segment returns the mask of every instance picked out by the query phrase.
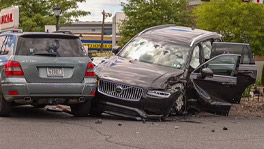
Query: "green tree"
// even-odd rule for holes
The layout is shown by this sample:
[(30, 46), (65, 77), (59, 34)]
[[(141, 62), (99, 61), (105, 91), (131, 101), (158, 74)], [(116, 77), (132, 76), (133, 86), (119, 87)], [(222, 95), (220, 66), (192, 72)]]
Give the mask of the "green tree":
[(128, 0), (127, 3), (122, 3), (123, 10), (126, 16), (126, 18), (122, 23), (122, 25), (120, 29), (121, 39), (121, 44), (126, 42), (129, 40), (138, 33), (143, 30), (149, 27), (156, 26), (154, 25), (171, 24), (182, 25), (186, 26), (190, 26), (192, 25), (191, 18), (191, 14), (190, 10), (187, 9), (189, 3), (185, 0)]
[(206, 2), (199, 6), (194, 9), (194, 14), (197, 27), (203, 29), (218, 32), (224, 36), (225, 41), (234, 42), (241, 42), (250, 43), (251, 47), (253, 51), (256, 55), (264, 55), (264, 15), (263, 17), (264, 11), (264, 5), (262, 5), (251, 3), (244, 3), (240, 0), (211, 0), (210, 2)]
[(60, 25), (73, 22), (78, 20), (78, 17), (83, 16), (90, 14), (90, 13), (91, 12), (78, 10), (78, 6), (77, 3), (81, 2), (79, 3), (86, 1), (84, 0), (0, 0), (0, 9), (6, 8), (12, 6), (18, 6), (20, 10), (20, 23), (19, 28), (23, 29), (25, 31), (44, 31), (44, 30), (45, 25), (52, 25), (56, 24), (56, 19), (54, 15), (53, 14), (53, 8), (57, 5), (61, 7), (62, 11), (62, 13), (60, 19)]

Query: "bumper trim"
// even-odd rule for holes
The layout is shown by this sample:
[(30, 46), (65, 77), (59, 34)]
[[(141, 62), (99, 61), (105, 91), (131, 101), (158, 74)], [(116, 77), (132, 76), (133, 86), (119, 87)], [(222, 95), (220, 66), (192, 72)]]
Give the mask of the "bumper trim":
[(151, 119), (160, 119), (164, 117), (164, 115), (149, 115), (142, 110), (135, 108), (126, 106), (113, 103), (102, 101), (99, 102), (102, 104), (103, 104), (119, 108), (128, 110), (136, 112), (140, 117), (128, 115), (129, 114), (125, 114), (111, 111), (110, 109), (110, 111), (106, 110), (106, 114), (107, 113), (118, 116), (129, 118), (135, 118), (136, 120), (140, 120), (148, 118)]

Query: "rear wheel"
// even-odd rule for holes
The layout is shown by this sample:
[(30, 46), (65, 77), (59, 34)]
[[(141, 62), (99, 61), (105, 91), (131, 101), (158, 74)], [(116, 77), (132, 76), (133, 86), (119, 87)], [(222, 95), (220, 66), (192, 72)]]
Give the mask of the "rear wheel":
[(11, 103), (7, 102), (2, 95), (0, 98), (0, 116), (3, 117), (8, 117), (10, 115), (11, 111), (12, 108)]
[(84, 117), (88, 116), (89, 112), (90, 112), (91, 104), (91, 100), (87, 100), (83, 103), (82, 103), (74, 105), (70, 105), (72, 114), (76, 117)]

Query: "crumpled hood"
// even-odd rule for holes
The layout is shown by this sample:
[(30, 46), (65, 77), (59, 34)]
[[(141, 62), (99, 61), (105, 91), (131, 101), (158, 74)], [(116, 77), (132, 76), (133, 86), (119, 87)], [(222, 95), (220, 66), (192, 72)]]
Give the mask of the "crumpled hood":
[(165, 82), (166, 83), (169, 78), (173, 76), (177, 76), (183, 73), (183, 70), (155, 65), (137, 61), (130, 60), (123, 58), (115, 56), (104, 62), (103, 62), (99, 65), (98, 66), (95, 71), (97, 76), (101, 79), (105, 79), (120, 82), (122, 83), (140, 87), (147, 88), (164, 89), (166, 86)]

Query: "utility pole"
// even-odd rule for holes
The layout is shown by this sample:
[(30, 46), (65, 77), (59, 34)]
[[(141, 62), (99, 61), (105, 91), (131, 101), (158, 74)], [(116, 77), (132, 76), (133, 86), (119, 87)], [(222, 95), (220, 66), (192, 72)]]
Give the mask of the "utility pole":
[(104, 9), (102, 13), (103, 17), (102, 25), (101, 38), (101, 50), (99, 51), (103, 52), (103, 48), (104, 34), (104, 28), (105, 20), (107, 17), (111, 17), (113, 15), (110, 13), (106, 13)]
[(62, 11), (60, 7), (58, 6), (57, 6), (53, 8), (54, 14), (56, 18), (56, 31), (60, 30), (59, 29), (59, 18)]

